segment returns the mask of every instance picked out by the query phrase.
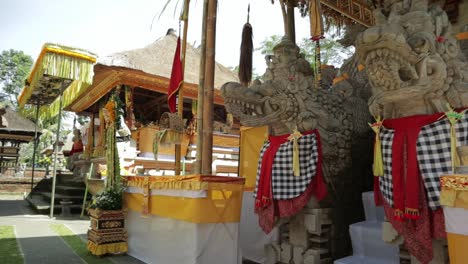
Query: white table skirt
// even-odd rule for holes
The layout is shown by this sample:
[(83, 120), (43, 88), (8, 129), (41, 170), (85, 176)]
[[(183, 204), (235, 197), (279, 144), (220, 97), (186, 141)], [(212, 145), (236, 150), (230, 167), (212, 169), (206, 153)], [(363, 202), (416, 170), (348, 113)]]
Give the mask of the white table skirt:
[(169, 218), (152, 215), (147, 218), (142, 217), (140, 213), (132, 210), (128, 210), (125, 223), (128, 234), (128, 245), (129, 249), (128, 254), (146, 263), (167, 264), (241, 264), (238, 242), (239, 223), (197, 224)]

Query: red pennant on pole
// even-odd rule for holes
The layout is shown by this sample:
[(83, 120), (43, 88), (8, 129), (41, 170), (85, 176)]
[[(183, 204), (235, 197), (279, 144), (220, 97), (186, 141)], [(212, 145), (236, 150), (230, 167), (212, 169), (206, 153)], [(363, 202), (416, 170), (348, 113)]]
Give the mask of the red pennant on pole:
[(175, 52), (173, 63), (172, 71), (171, 73), (171, 77), (168, 89), (168, 104), (170, 112), (172, 113), (176, 112), (176, 95), (183, 82), (183, 70), (181, 61), (180, 56), (180, 46), (181, 40), (180, 42), (180, 37), (178, 37), (177, 42), (177, 46)]

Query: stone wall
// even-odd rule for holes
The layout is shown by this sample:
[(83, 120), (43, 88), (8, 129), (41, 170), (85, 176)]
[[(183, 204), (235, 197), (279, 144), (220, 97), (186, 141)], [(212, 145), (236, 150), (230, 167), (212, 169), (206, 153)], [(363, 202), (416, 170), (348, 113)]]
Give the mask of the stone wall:
[[(0, 194), (8, 194), (29, 193), (31, 189), (31, 177), (32, 171), (29, 169), (27, 169), (24, 174), (26, 176), (20, 177), (14, 177), (14, 171), (8, 171), (1, 175), (0, 176)], [(34, 174), (34, 178), (33, 187), (35, 188), (40, 181), (45, 177), (45, 170), (41, 169), (36, 169)]]

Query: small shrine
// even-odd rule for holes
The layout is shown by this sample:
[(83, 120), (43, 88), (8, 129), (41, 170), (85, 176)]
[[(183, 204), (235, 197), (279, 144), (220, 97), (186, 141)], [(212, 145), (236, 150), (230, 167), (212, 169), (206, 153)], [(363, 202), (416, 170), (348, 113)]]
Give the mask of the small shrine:
[[(36, 126), (34, 123), (20, 115), (10, 107), (0, 108), (0, 140), (1, 144), (0, 149), (0, 173), (3, 175), (8, 175), (12, 176), (19, 171), (19, 166), (18, 162), (19, 156), (19, 152), (21, 144), (33, 141), (37, 130)], [(40, 135), (41, 131), (36, 134)]]

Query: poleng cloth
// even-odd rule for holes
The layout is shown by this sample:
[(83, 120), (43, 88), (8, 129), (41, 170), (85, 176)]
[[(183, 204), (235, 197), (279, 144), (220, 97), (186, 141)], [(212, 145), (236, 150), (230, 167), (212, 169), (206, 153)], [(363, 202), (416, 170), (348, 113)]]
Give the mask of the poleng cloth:
[[(402, 209), (396, 204), (396, 200), (404, 198), (407, 200), (411, 195), (415, 196), (414, 189), (407, 185), (409, 177), (414, 177), (414, 171), (418, 177), (413, 179), (418, 179), (423, 181), (426, 193), (428, 205), (432, 210), (436, 210), (440, 208), (440, 175), (450, 173), (452, 169), (452, 165), (450, 143), (450, 123), (447, 118), (439, 119), (444, 114), (435, 114), (433, 115), (424, 115), (393, 119), (391, 124), (396, 129), (389, 129), (388, 123), (385, 122), (380, 134), (384, 167), (384, 175), (380, 179), (379, 184), (382, 195), (386, 202), (392, 207), (396, 209)], [(420, 127), (416, 139), (406, 140), (395, 142), (395, 133), (400, 127), (394, 123), (398, 123), (413, 126), (421, 123), (421, 120), (425, 120), (434, 121)], [(464, 145), (468, 144), (468, 117), (465, 113), (463, 118), (455, 124), (455, 128), (458, 145)], [(395, 189), (395, 178), (400, 176), (406, 172), (406, 182), (404, 178), (400, 179), (403, 185)], [(410, 162), (416, 162), (417, 166), (413, 172), (404, 171), (401, 173), (402, 169), (408, 168)], [(404, 151), (409, 148), (413, 148), (413, 151)], [(400, 175), (396, 174), (395, 170), (400, 171)], [(406, 148), (402, 146), (406, 143)]]
[(300, 176), (294, 176), (293, 165), (293, 142), (288, 140), (289, 134), (278, 136), (269, 136), (269, 141), (265, 143), (261, 150), (257, 175), (257, 180), (254, 193), (255, 201), (255, 210), (259, 215), (260, 226), (268, 234), (274, 226), (275, 216), (284, 217), (294, 215), (306, 205), (312, 194), (316, 196), (319, 201), (327, 195), (327, 188), (323, 181), (322, 168), (322, 157), (319, 133), (316, 129), (312, 131), (304, 132), (302, 137), (298, 139), (299, 152)]

